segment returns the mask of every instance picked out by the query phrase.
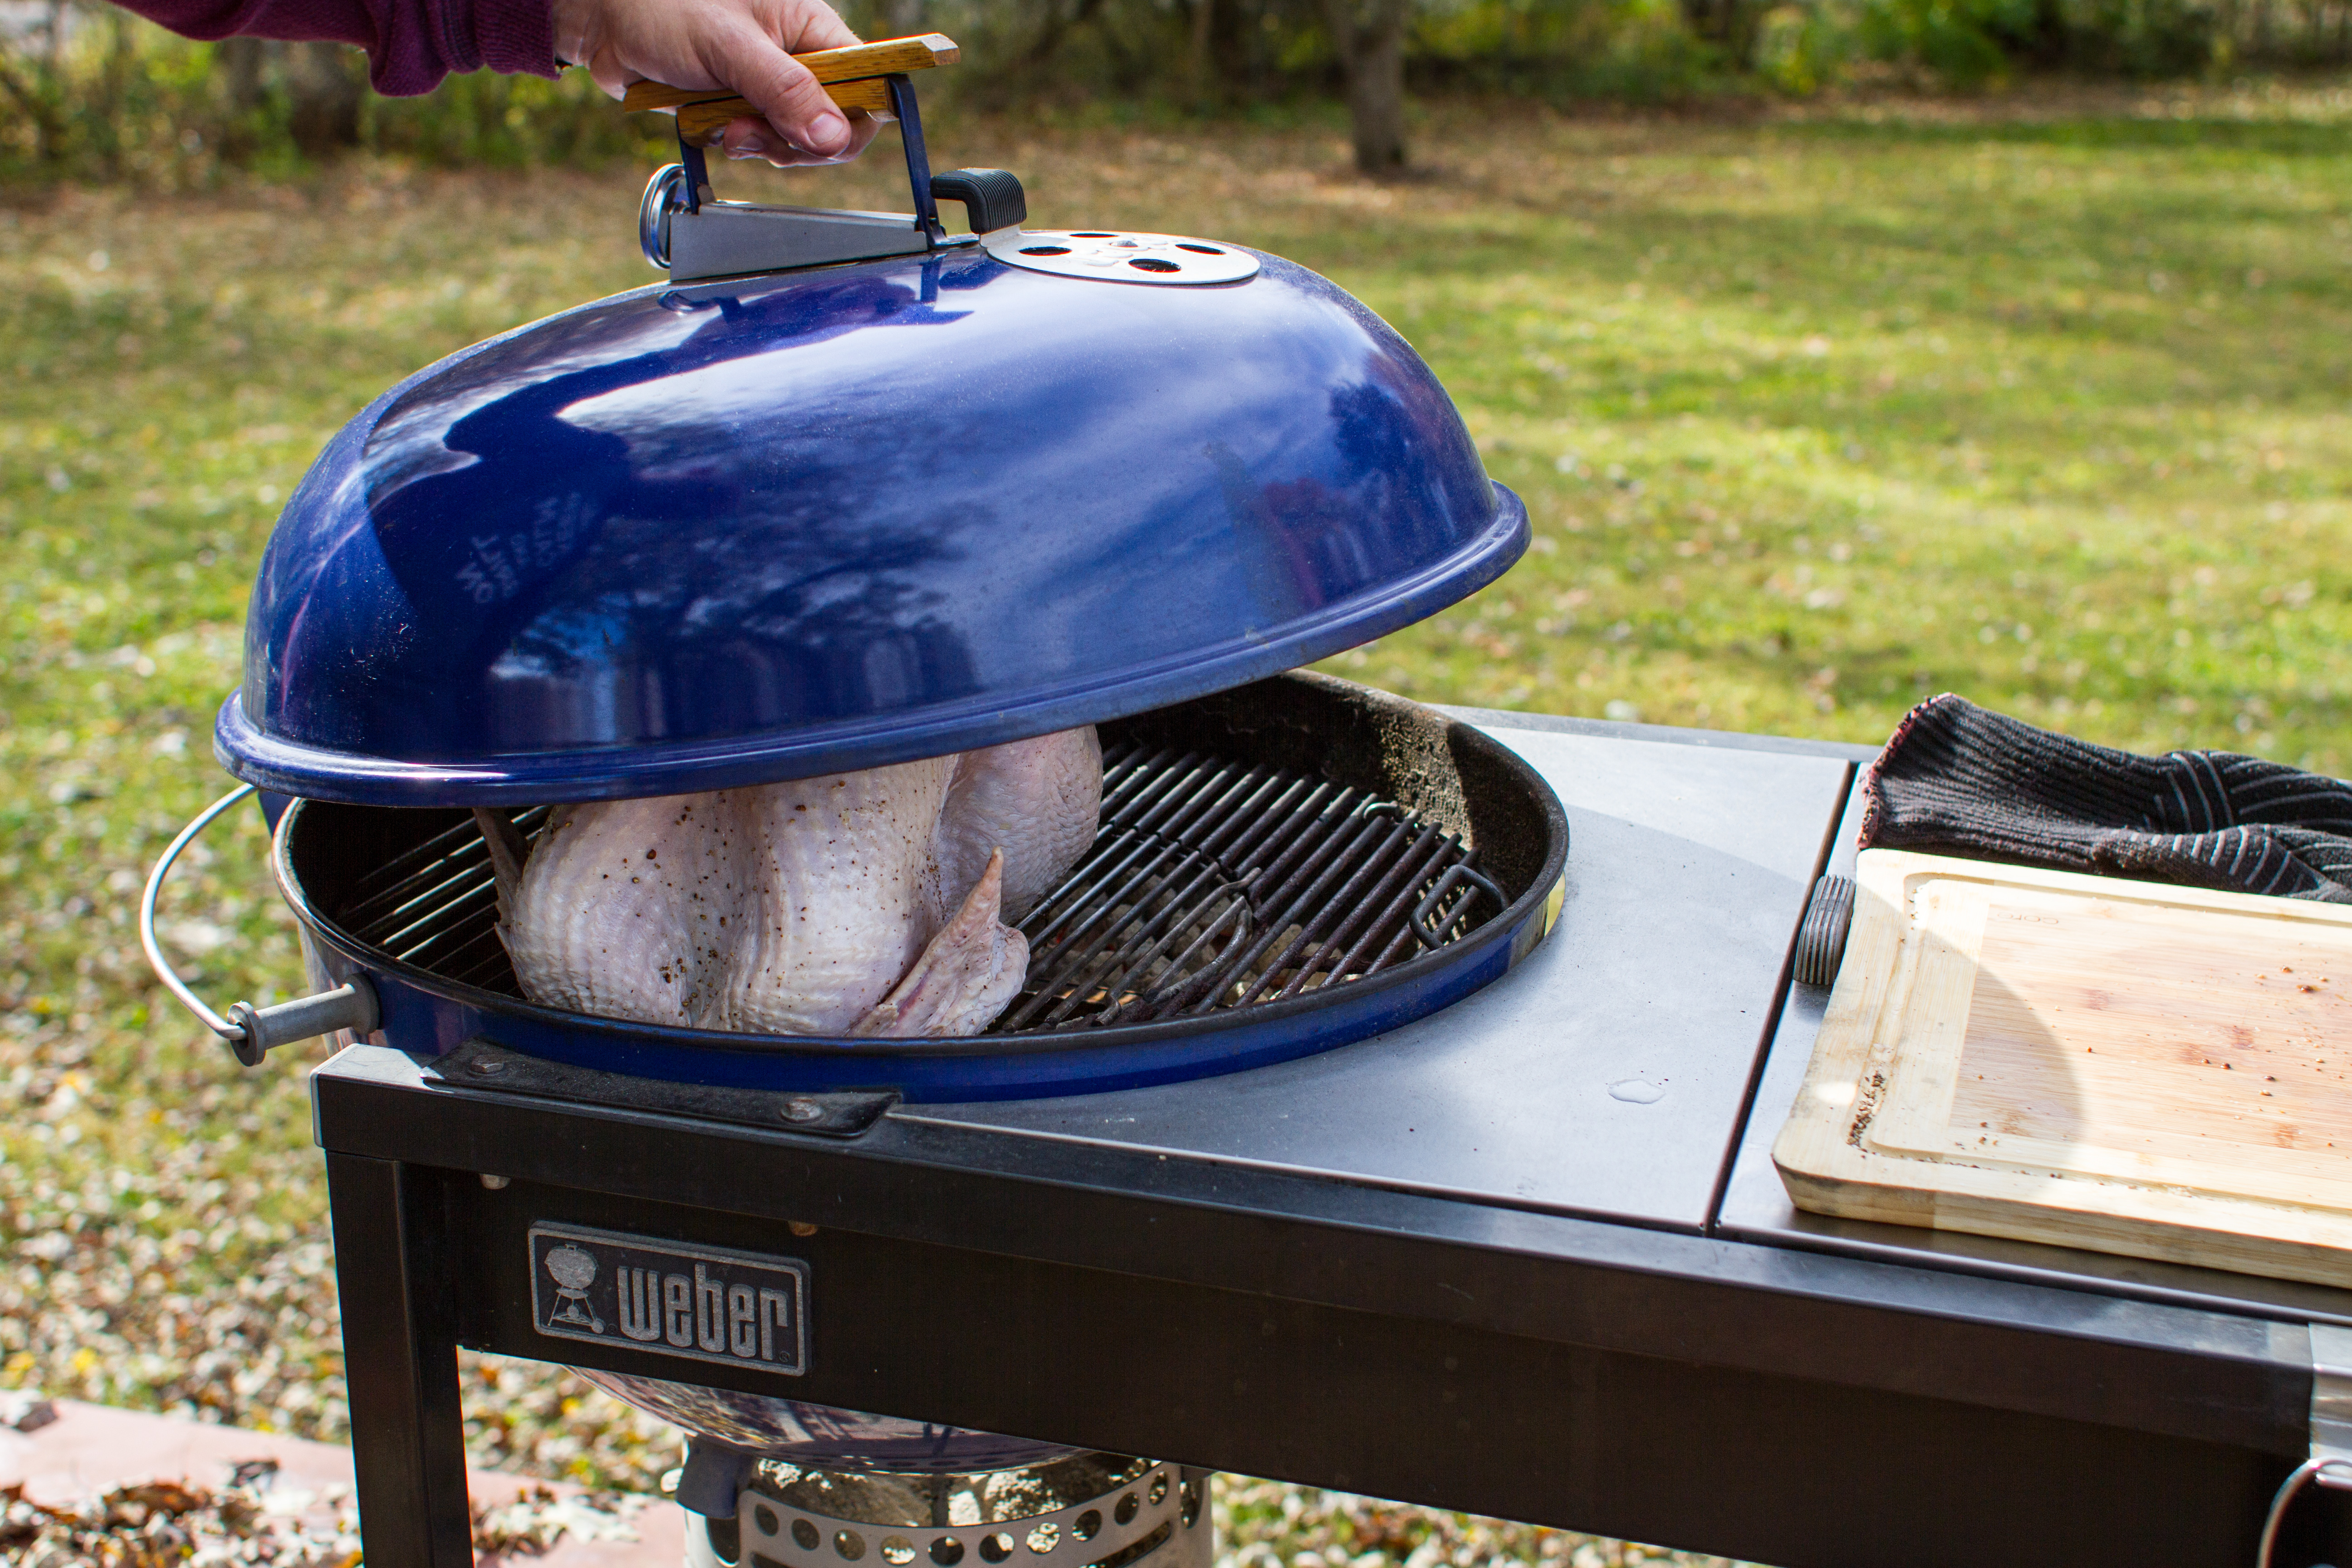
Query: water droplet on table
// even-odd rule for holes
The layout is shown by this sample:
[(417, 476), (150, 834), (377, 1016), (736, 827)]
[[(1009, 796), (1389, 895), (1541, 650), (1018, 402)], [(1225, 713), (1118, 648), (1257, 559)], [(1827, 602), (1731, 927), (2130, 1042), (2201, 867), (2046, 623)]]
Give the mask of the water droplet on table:
[(1665, 1091), (1663, 1087), (1637, 1078), (1612, 1082), (1607, 1086), (1609, 1094), (1619, 1100), (1638, 1104), (1653, 1104), (1662, 1099)]

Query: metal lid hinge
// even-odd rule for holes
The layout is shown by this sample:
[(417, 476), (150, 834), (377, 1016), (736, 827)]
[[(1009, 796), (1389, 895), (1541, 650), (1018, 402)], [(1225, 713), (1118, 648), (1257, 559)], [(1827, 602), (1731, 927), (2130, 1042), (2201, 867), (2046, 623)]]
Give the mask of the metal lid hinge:
[(894, 74), (884, 78), (894, 116), (898, 119), (914, 207), (914, 225), (934, 245), (945, 240), (945, 231), (939, 219), (927, 149), (914, 91), (909, 79), (904, 74)]
[(682, 210), (689, 214), (698, 213), (703, 203), (715, 199), (710, 182), (704, 148), (690, 141), (682, 131), (679, 135), (680, 163), (685, 176), (682, 195)]
[[(984, 234), (1015, 228), (1026, 212), (1018, 179), (1003, 170), (961, 170), (933, 177), (913, 86), (904, 74), (881, 78), (899, 129), (914, 211), (911, 215), (845, 211), (719, 201), (710, 185), (705, 150), (680, 126), (679, 162), (658, 171), (648, 184), (640, 210), (640, 243), (649, 262), (668, 273), (674, 283), (748, 276), (821, 265), (926, 254), (944, 247), (971, 246)], [(971, 217), (972, 236), (949, 236), (938, 214), (941, 197), (963, 201)]]

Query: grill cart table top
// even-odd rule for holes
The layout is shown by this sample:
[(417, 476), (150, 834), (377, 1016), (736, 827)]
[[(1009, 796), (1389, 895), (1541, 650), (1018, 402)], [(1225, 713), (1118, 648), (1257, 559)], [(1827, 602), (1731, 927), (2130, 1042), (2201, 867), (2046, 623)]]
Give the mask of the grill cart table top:
[[(362, 1510), (371, 1568), (469, 1563), (456, 1346), (740, 1389), (1277, 1478), (1790, 1565), (2248, 1562), (2272, 1492), (2312, 1447), (2314, 1410), (2336, 1392), (2312, 1343), (2352, 1324), (2352, 1293), (1795, 1215), (1768, 1159), (1826, 998), (1790, 981), (1792, 942), (1815, 877), (1851, 859), (1856, 748), (1495, 713), (1471, 715), (1541, 772), (1567, 806), (1574, 837), (1565, 902), (1552, 934), (1502, 981), (1429, 1017), (1361, 1043), (1245, 1073), (1109, 1094), (961, 1106), (729, 1090), (679, 1093), (594, 1074), (468, 1070), (490, 1047), (424, 1060), (378, 1045), (351, 1047), (312, 1075), (318, 1138), (328, 1155)], [(801, 1373), (659, 1352), (600, 1327), (549, 1335), (534, 1305), (534, 1226), (583, 1229), (795, 1263), (806, 1294)], [(2352, 1520), (2333, 1493), (2298, 1502), (2276, 1561), (2302, 1565), (2352, 1549)]]

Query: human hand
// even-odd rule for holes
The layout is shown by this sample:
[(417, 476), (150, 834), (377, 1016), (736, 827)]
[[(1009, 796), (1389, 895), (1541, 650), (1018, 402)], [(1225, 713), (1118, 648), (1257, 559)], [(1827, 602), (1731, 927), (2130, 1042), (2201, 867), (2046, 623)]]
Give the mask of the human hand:
[(751, 100), (765, 118), (740, 117), (728, 124), (719, 145), (731, 158), (761, 158), (780, 167), (847, 161), (865, 149), (880, 123), (864, 113), (846, 117), (793, 54), (855, 45), (860, 41), (824, 0), (554, 0), (555, 50), (562, 59), (585, 65), (599, 86), (617, 100), (636, 80), (655, 80), (676, 88), (726, 89)]

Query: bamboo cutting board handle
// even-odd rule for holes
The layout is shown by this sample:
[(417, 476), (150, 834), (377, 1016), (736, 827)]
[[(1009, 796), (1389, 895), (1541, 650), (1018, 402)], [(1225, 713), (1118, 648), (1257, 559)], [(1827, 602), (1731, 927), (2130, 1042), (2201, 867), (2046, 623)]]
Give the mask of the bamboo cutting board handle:
[(2057, 1245), (2343, 1288), (2352, 1284), (2352, 908), (1875, 848), (1861, 852), (1853, 925), (1802, 1087), (1772, 1152), (1793, 1203), (1811, 1212)]
[[(935, 33), (799, 55), (793, 58), (811, 71), (840, 109), (883, 115), (888, 112), (887, 90), (882, 77), (956, 63), (960, 47), (946, 36)], [(760, 117), (760, 110), (740, 96), (717, 89), (685, 89), (644, 80), (629, 87), (623, 101), (624, 111), (669, 111), (677, 113), (681, 136), (693, 145), (717, 143), (727, 124), (738, 117)]]

